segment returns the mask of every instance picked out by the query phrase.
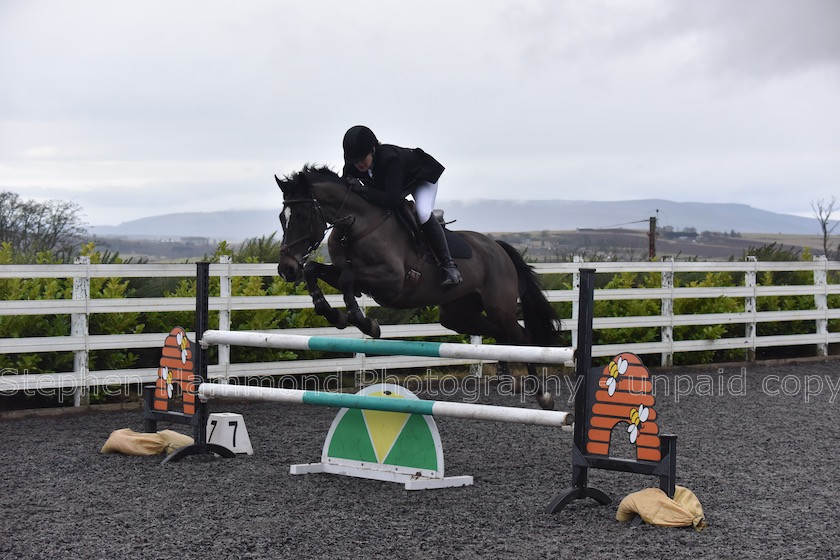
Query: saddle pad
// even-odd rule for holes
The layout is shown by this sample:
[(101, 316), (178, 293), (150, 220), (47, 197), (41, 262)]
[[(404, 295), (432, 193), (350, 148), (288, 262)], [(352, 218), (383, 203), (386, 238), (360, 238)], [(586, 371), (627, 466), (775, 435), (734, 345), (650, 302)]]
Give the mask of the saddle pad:
[(468, 259), (472, 257), (472, 249), (464, 237), (460, 233), (451, 231), (445, 228), (445, 233), (448, 245), (449, 245), (451, 256), (458, 259)]

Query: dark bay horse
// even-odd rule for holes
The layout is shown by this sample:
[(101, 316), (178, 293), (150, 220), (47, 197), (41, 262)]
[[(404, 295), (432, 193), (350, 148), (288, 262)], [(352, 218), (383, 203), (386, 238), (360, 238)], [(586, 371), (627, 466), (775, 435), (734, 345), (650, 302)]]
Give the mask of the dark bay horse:
[[(280, 218), (283, 231), (278, 272), (285, 281), (298, 281), (303, 276), (317, 312), (341, 330), (351, 323), (369, 336), (379, 338), (381, 330), (375, 320), (365, 316), (356, 299), (363, 291), (384, 307), (406, 309), (438, 304), (440, 324), (459, 333), (491, 337), (501, 344), (551, 346), (557, 344), (559, 321), (541, 289), (534, 271), (513, 247), (475, 232), (459, 232), (473, 251), (470, 258), (455, 259), (464, 280), (460, 285), (444, 289), (440, 288), (438, 265), (426, 256), (431, 253), (416, 241), (391, 211), (369, 203), (352, 184), (328, 169), (308, 167), (282, 180), (275, 177), (285, 199)], [(342, 291), (347, 312), (331, 307), (318, 285), (319, 279)], [(529, 375), (535, 383), (538, 404), (544, 408), (553, 408), (553, 396), (545, 390), (533, 366), (528, 364)], [(332, 265), (308, 259), (322, 240), (329, 226), (333, 229), (327, 242)], [(521, 299), (524, 329), (517, 320), (517, 299)]]

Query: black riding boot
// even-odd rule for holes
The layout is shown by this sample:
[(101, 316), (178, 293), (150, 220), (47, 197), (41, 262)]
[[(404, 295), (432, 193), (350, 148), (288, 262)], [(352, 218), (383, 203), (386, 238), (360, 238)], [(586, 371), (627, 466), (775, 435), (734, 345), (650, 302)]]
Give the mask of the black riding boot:
[(426, 222), (421, 225), (421, 229), (427, 241), (439, 262), (444, 277), (441, 283), (441, 287), (449, 287), (459, 284), (462, 280), (461, 276), (451, 256), (445, 235), (442, 227), (436, 218), (432, 216)]

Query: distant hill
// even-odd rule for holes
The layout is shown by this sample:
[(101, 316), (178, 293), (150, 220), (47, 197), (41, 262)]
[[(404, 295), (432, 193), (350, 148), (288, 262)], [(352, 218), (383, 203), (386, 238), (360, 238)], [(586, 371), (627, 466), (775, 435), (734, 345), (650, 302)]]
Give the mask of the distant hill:
[[(677, 229), (694, 228), (698, 231), (782, 233), (787, 234), (820, 234), (819, 224), (816, 219), (760, 210), (744, 204), (676, 202), (656, 199), (608, 202), (550, 200), (538, 201), (487, 200), (465, 201), (439, 201), (438, 207), (445, 209), (447, 221), (456, 220), (452, 228), (484, 232), (561, 231), (622, 226), (637, 229), (647, 229), (646, 220), (658, 214), (658, 225)], [(279, 229), (278, 208), (269, 210), (226, 210), (204, 213), (183, 213), (154, 216), (122, 223), (115, 226), (92, 226), (91, 232), (100, 236), (127, 236), (160, 239), (187, 237), (202, 237), (215, 240), (237, 241), (271, 234)]]
[(278, 219), (279, 209), (275, 210), (224, 210), (213, 212), (195, 212), (158, 215), (125, 222), (115, 226), (107, 225), (90, 227), (90, 232), (102, 237), (119, 236), (153, 239), (168, 239), (188, 237), (198, 237), (216, 240), (239, 241), (250, 238), (268, 235), (280, 229), (280, 224)]
[(652, 216), (658, 216), (658, 227), (672, 226), (676, 230), (693, 227), (698, 231), (726, 231), (801, 234), (816, 234), (820, 232), (817, 219), (783, 214), (757, 209), (744, 204), (677, 202), (658, 199), (602, 202), (553, 200), (537, 201), (502, 201), (494, 200), (445, 202), (440, 205), (446, 212), (447, 220), (457, 219), (454, 229), (472, 229), (480, 231), (522, 231), (596, 229), (621, 226), (637, 229), (647, 229), (647, 223), (630, 224), (645, 221)]

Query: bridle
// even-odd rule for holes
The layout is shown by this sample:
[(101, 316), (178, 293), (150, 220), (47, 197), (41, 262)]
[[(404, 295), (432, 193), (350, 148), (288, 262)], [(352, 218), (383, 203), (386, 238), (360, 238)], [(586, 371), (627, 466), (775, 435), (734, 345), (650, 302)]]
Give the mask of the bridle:
[[(313, 198), (307, 199), (300, 199), (284, 200), (279, 219), (285, 240), (287, 232), (286, 210), (295, 204), (312, 204), (314, 209), (309, 218), (308, 231), (302, 236), (292, 241), (287, 242), (282, 245), (279, 252), (281, 257), (286, 256), (296, 261), (298, 265), (302, 267), (315, 250), (319, 247), (325, 234), (329, 227), (325, 228), (324, 232), (320, 236), (314, 231), (315, 219), (317, 215), (325, 224), (327, 223), (323, 215), (323, 211), (317, 200)], [(304, 255), (299, 259), (292, 254), (290, 249), (303, 242), (309, 243)]]
[[(296, 261), (298, 265), (302, 267), (321, 244), (327, 232), (341, 222), (347, 222), (351, 225), (355, 221), (355, 217), (349, 214), (329, 221), (324, 214), (322, 206), (310, 193), (310, 198), (303, 198), (284, 200), (282, 209), (279, 218), (285, 239), (287, 231), (287, 224), (285, 218), (286, 209), (295, 204), (311, 204), (314, 208), (309, 217), (308, 231), (302, 236), (292, 241), (284, 243), (280, 250), (280, 256), (286, 256)], [(298, 259), (290, 252), (290, 248), (302, 242), (309, 243), (304, 255)], [(326, 226), (323, 232), (319, 234), (315, 230), (314, 226), (316, 218), (319, 218)], [(344, 198), (335, 215), (339, 215), (350, 194), (351, 189), (348, 188)]]

